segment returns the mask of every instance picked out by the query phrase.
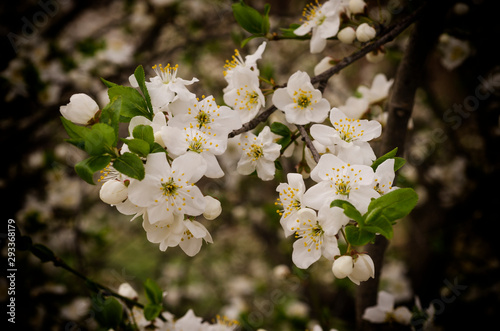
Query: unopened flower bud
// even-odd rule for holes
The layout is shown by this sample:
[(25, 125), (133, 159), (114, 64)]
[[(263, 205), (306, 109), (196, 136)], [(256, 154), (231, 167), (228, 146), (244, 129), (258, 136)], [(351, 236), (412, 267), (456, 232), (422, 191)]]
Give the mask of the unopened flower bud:
[(210, 196), (205, 196), (206, 206), (203, 215), (207, 220), (212, 220), (218, 217), (221, 213), (222, 209), (220, 201)]
[(66, 105), (60, 107), (60, 111), (63, 117), (72, 122), (76, 124), (87, 124), (95, 115), (99, 111), (99, 107), (95, 101), (89, 96), (83, 93), (78, 93), (80, 94), (75, 94), (70, 97), (70, 102)]
[(384, 52), (376, 50), (377, 51), (373, 51), (366, 54), (366, 60), (371, 63), (377, 63), (381, 62), (384, 58), (385, 56)]
[(128, 195), (128, 191), (127, 187), (123, 182), (116, 180), (109, 180), (103, 184), (100, 190), (99, 195), (102, 201), (111, 205), (115, 205), (120, 203), (127, 199)]
[(356, 284), (359, 285), (361, 281), (367, 281), (370, 277), (374, 279), (374, 265), (373, 261), (369, 255), (365, 254), (359, 254), (354, 262), (354, 266), (351, 273), (348, 277), (352, 281)]
[(138, 298), (138, 293), (133, 289), (129, 283), (121, 283), (118, 289), (118, 294), (122, 295), (123, 296), (132, 300), (137, 300)]
[(364, 13), (364, 11), (366, 7), (366, 3), (362, 0), (350, 0), (349, 3), (349, 10), (350, 10), (352, 14), (359, 14)]
[(334, 61), (332, 57), (328, 56), (324, 58), (315, 66), (314, 70), (314, 74), (317, 75), (318, 75), (329, 69), (334, 66)]
[(372, 27), (366, 23), (361, 23), (356, 30), (356, 35), (357, 39), (361, 42), (366, 42), (372, 40), (376, 35), (376, 30)]
[(346, 277), (350, 275), (353, 270), (353, 260), (351, 256), (346, 255), (340, 257), (335, 260), (332, 267), (332, 271), (335, 277), (339, 279), (345, 278)]
[(356, 38), (356, 31), (354, 28), (350, 27), (346, 27), (339, 31), (337, 35), (338, 40), (346, 44), (352, 44)]

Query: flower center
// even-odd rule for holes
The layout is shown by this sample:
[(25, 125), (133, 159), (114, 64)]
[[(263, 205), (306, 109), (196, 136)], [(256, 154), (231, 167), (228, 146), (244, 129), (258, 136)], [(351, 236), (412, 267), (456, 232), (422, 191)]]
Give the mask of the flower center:
[(298, 89), (300, 90), (294, 92), (294, 95), (292, 99), (295, 104), (302, 109), (306, 109), (307, 108), (311, 105), (312, 101), (312, 93), (308, 91), (305, 91), (301, 89)]
[(188, 150), (198, 153), (200, 153), (204, 151), (202, 141), (203, 139), (198, 137), (194, 137), (190, 142)]
[(224, 76), (226, 76), (229, 71), (235, 68), (239, 65), (244, 66), (244, 61), (240, 55), (239, 51), (236, 48), (235, 51), (235, 55), (232, 56), (232, 60), (231, 61), (227, 60), (224, 66), (224, 69), (227, 69), (223, 71)]
[(315, 0), (315, 3), (310, 2), (312, 3), (307, 4), (305, 8), (304, 7), (303, 12), (302, 14), (306, 21), (310, 21), (314, 19), (316, 16), (321, 10), (321, 6), (318, 1), (319, 0)]
[(345, 195), (349, 195), (351, 188), (349, 184), (349, 182), (345, 182), (341, 179), (342, 180), (338, 180), (335, 185), (336, 189), (336, 194)]
[(252, 144), (248, 153), (248, 156), (252, 157), (252, 160), (255, 161), (261, 157), (263, 156), (263, 151), (262, 146), (260, 146), (256, 144)]
[(161, 63), (158, 65), (154, 65), (152, 68), (160, 78), (164, 84), (168, 84), (172, 82), (176, 79), (177, 69), (178, 71), (178, 67), (177, 63), (176, 65), (172, 67), (171, 67), (169, 63), (164, 69)]
[(196, 117), (196, 119), (199, 125), (199, 128), (203, 127), (210, 123), (210, 115), (207, 113), (203, 111), (200, 111)]
[(161, 188), (163, 192), (162, 194), (165, 196), (170, 196), (175, 195), (178, 187), (174, 182), (174, 180), (173, 178), (169, 178), (167, 182), (163, 183), (162, 184), (162, 188)]
[(308, 248), (309, 253), (313, 247), (317, 251), (322, 243), (322, 238), (324, 231), (317, 220), (314, 225), (310, 219), (306, 222), (304, 221), (300, 226), (300, 230), (295, 233), (296, 238), (302, 237), (304, 240), (304, 246)]
[(341, 118), (338, 122), (333, 123), (336, 130), (338, 132), (341, 139), (347, 142), (351, 142), (359, 138), (364, 135), (364, 130), (357, 130), (361, 125), (360, 120), (348, 119), (341, 120)]

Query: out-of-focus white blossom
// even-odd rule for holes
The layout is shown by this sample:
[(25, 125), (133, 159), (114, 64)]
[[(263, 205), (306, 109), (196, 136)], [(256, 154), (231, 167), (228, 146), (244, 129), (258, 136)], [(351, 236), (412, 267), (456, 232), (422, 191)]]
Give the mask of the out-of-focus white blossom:
[(376, 30), (367, 23), (363, 23), (357, 27), (356, 32), (356, 38), (361, 42), (367, 42), (373, 39), (376, 35)]

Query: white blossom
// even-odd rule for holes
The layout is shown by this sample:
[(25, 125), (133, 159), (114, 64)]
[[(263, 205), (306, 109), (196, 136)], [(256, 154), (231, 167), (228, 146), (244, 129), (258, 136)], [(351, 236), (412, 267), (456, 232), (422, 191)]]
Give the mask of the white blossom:
[(344, 28), (338, 32), (337, 37), (342, 43), (348, 44), (352, 44), (356, 38), (356, 31), (354, 28), (350, 27), (345, 27), (347, 28)]
[(115, 205), (121, 203), (128, 198), (128, 190), (126, 185), (122, 181), (114, 180), (107, 180), (101, 187), (99, 194), (100, 199), (104, 202), (111, 205)]
[(99, 107), (97, 103), (89, 96), (83, 93), (79, 93), (77, 94), (73, 94), (70, 98), (70, 102), (66, 105), (60, 107), (60, 112), (64, 118), (76, 124), (80, 124), (84, 125), (88, 123), (95, 115), (99, 111)]
[(297, 267), (304, 269), (308, 268), (311, 264), (317, 261), (322, 255), (329, 260), (333, 260), (335, 256), (340, 254), (335, 234), (332, 230), (331, 225), (323, 219), (318, 218), (315, 211), (308, 208), (304, 208), (297, 212), (297, 218), (294, 227), (291, 228), (295, 233), (297, 239), (293, 245), (292, 260)]
[(375, 270), (373, 260), (369, 255), (365, 254), (358, 254), (354, 259), (354, 265), (352, 271), (348, 276), (349, 279), (356, 284), (359, 285), (361, 281), (365, 281), (370, 278), (374, 278), (375, 274)]
[(237, 166), (237, 172), (243, 175), (248, 175), (256, 170), (259, 178), (266, 181), (274, 179), (275, 169), (275, 165), (274, 161), (279, 157), (281, 146), (278, 144), (273, 142), (273, 137), (269, 127), (267, 126), (256, 136), (249, 132), (242, 135), (238, 144), (242, 149), (242, 154)]
[(410, 323), (412, 314), (408, 308), (404, 306), (401, 306), (395, 309), (394, 306), (394, 297), (390, 293), (383, 291), (378, 292), (377, 304), (378, 305), (366, 308), (363, 314), (362, 318), (373, 323), (396, 322), (405, 325), (409, 325)]
[(239, 115), (242, 123), (245, 123), (253, 119), (265, 104), (265, 98), (259, 87), (259, 78), (250, 70), (242, 70), (235, 72), (232, 76), (232, 88), (224, 90), (223, 98), (225, 103), (236, 111)]
[(312, 86), (308, 73), (297, 71), (289, 79), (286, 87), (277, 89), (274, 94), (272, 100), (276, 107), (284, 112), (287, 122), (295, 124), (304, 125), (313, 122), (319, 123), (323, 121), (327, 118), (330, 107), (329, 102), (322, 97), (322, 92)]
[(294, 35), (302, 36), (312, 31), (312, 35), (310, 43), (310, 53), (319, 53), (326, 47), (326, 38), (334, 37), (338, 32), (340, 24), (340, 17), (341, 1), (337, 0), (330, 0), (321, 5), (316, 2), (316, 4), (311, 3), (306, 6), (303, 11), (304, 23), (298, 28), (294, 30)]
[(282, 183), (277, 187), (276, 191), (279, 192), (279, 198), (275, 205), (281, 206), (282, 210), (277, 210), (281, 217), (280, 219), (280, 223), (287, 237), (295, 232), (291, 228), (295, 226), (298, 211), (303, 207), (302, 197), (306, 189), (302, 175), (297, 173), (288, 173), (287, 175), (288, 183)]
[(353, 269), (353, 260), (351, 256), (349, 255), (344, 255), (335, 259), (332, 266), (332, 271), (335, 277), (339, 279), (342, 279), (348, 276), (352, 273)]

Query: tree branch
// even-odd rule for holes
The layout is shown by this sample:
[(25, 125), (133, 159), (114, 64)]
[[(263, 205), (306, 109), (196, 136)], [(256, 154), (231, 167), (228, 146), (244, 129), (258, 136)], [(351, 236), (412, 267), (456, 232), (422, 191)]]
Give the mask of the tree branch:
[(318, 152), (312, 143), (312, 142), (306, 129), (301, 125), (296, 125), (300, 133), (304, 140), (306, 145), (309, 149), (316, 163), (318, 163), (320, 158), (320, 156)]
[[(364, 46), (363, 48), (344, 58), (338, 63), (335, 66), (320, 74), (311, 78), (312, 85), (313, 84), (319, 83), (320, 90), (323, 91), (326, 87), (327, 82), (329, 78), (363, 57), (370, 52), (378, 49), (383, 45), (391, 41), (400, 34), (418, 18), (426, 5), (423, 5), (406, 17), (383, 31), (380, 37), (376, 40)], [(262, 122), (266, 121), (269, 116), (278, 108), (273, 105), (250, 121), (246, 123), (240, 128), (233, 131), (227, 136), (231, 138), (237, 135), (251, 130), (258, 126)], [(286, 84), (275, 86), (275, 88), (281, 88), (286, 87)]]
[[(379, 153), (381, 155), (397, 147), (399, 155), (403, 155), (408, 124), (412, 112), (416, 90), (420, 83), (424, 65), (428, 54), (433, 48), (436, 40), (442, 29), (443, 18), (449, 5), (448, 1), (444, 1), (431, 8), (426, 7), (425, 16), (416, 23), (411, 33), (407, 48), (397, 71), (393, 88), (387, 105), (388, 119), (383, 135)], [(376, 305), (379, 283), (379, 278), (385, 252), (388, 245), (388, 239), (378, 235), (374, 244), (367, 245), (365, 249), (373, 260), (375, 268), (375, 277), (359, 285), (356, 297), (356, 308), (357, 330), (374, 330), (374, 325), (362, 319), (365, 308)], [(421, 14), (425, 3), (421, 8)]]

